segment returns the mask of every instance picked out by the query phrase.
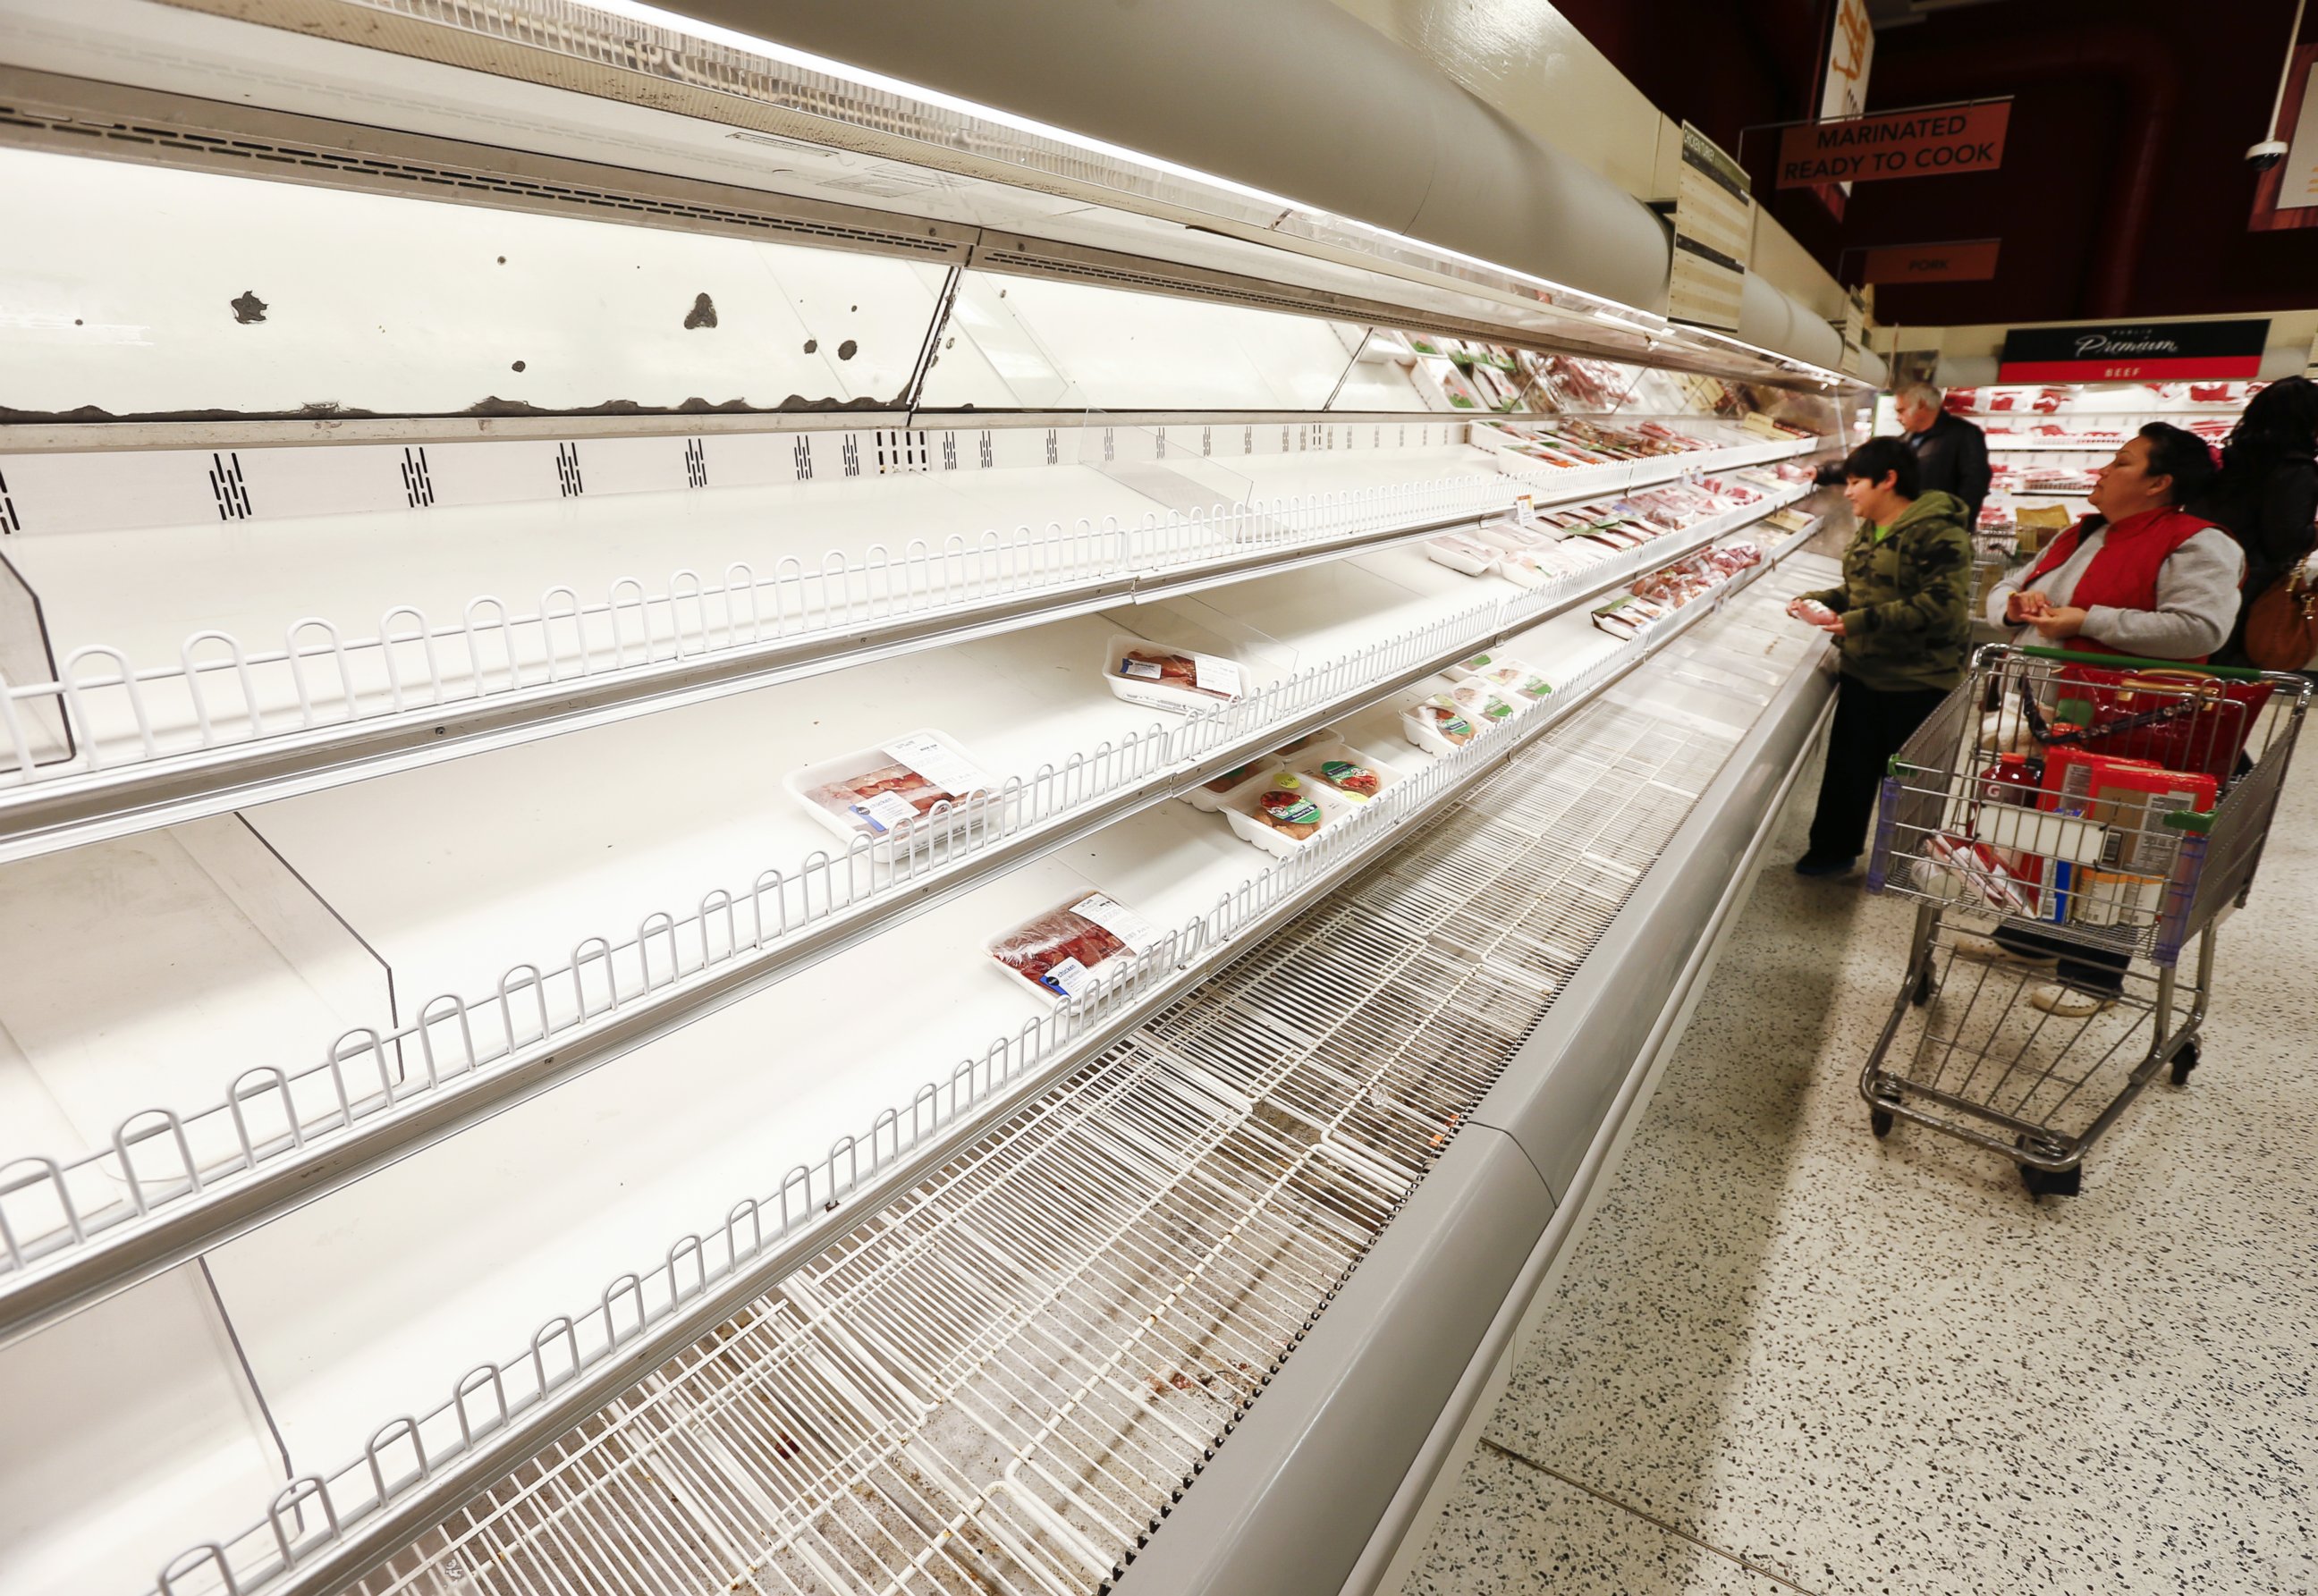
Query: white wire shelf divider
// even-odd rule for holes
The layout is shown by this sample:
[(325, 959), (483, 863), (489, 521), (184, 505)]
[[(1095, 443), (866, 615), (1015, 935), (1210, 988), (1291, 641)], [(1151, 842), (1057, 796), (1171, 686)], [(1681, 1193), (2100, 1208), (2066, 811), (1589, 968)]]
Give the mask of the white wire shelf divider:
[(740, 561), (712, 576), (679, 569), (657, 587), (624, 577), (596, 600), (554, 585), (529, 605), (482, 594), (449, 618), (405, 605), (385, 609), (373, 633), (354, 638), (318, 616), (292, 622), (276, 648), (213, 630), (189, 634), (172, 661), (139, 664), (107, 643), (72, 648), (49, 681), (0, 682), (0, 860), (54, 850), (883, 658), (1390, 545), (1505, 512), (1523, 490), (1556, 505), (1609, 496), (1701, 472), (1767, 462), (1818, 445), (1811, 440), (1730, 446), (1588, 467), (1448, 478), (1147, 516), (1130, 527), (1111, 516), (830, 552), (816, 565), (783, 556), (767, 572)]
[[(1264, 871), (1106, 982), (961, 1063), (812, 1163), (790, 1167), (766, 1195), (741, 1199), (708, 1230), (679, 1238), (656, 1264), (616, 1278), (586, 1307), (548, 1318), (512, 1358), (481, 1362), (453, 1383), (447, 1401), (427, 1413), (396, 1416), (376, 1430), (362, 1456), (332, 1474), (303, 1475), (283, 1487), (258, 1522), (229, 1538), (191, 1546), (159, 1571), (156, 1596), (318, 1596), (343, 1589), (626, 1393), (732, 1342), (714, 1333), (778, 1287), (811, 1314), (829, 1279), (790, 1280), (819, 1254), (868, 1234), (881, 1215), (938, 1175), (948, 1179), (973, 1143), (1011, 1142), (1056, 1109), (1036, 1100), (1079, 1071), (1101, 1071), (1104, 1054), (1338, 889), (1469, 794), (1496, 790), (1514, 758), (1802, 544), (1809, 529), (1790, 538), (1712, 597), (1694, 601), (1595, 665), (1532, 715), (1496, 728), (1389, 790), (1305, 852)], [(1481, 968), (1526, 982), (1536, 1000), (1514, 1028), (1514, 1041), (1606, 926), (1613, 908), (1585, 930), (1581, 947), (1532, 948), (1518, 937), (1448, 927)], [(1437, 1126), (1418, 1150), (1336, 1146), (1334, 1163), (1361, 1177), (1388, 1210), (1447, 1137)], [(1389, 889), (1395, 914), (1440, 932), (1447, 904), (1415, 901), (1405, 881)], [(1638, 847), (1623, 867), (1627, 891), (1656, 850)], [(1622, 805), (1583, 804), (1617, 830)], [(429, 1590), (397, 1578), (377, 1592)], [(1228, 1087), (1250, 1110), (1262, 1094)], [(426, 1562), (452, 1549), (430, 1540)], [(1654, 801), (1640, 781), (1636, 804)], [(1105, 1558), (1089, 1583), (1109, 1575)]]
[[(896, 828), (890, 840), (867, 839), (705, 892), (687, 913), (653, 912), (620, 941), (601, 934), (579, 940), (561, 965), (517, 964), (486, 991), (435, 995), (400, 1028), (358, 1027), (334, 1038), (304, 1064), (255, 1064), (224, 1085), (219, 1100), (192, 1113), (147, 1107), (119, 1121), (106, 1147), (71, 1160), (21, 1155), (0, 1161), (0, 1345), (4, 1345), (424, 1146), (877, 935), (901, 921), (1179, 794), (1290, 738), (1322, 728), (1540, 622), (1691, 553), (1789, 501), (1776, 494), (1661, 537), (1576, 577), (1454, 613), (1172, 725), (1154, 725)], [(1620, 650), (1639, 662), (1672, 623), (1721, 599), (1699, 599)], [(1398, 812), (1370, 802), (1361, 819)]]

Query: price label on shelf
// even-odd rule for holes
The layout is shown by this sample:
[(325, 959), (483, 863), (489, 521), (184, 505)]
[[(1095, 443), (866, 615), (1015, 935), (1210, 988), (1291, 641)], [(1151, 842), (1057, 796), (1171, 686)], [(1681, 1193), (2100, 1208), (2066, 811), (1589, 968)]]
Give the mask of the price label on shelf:
[(1200, 654), (1194, 654), (1195, 683), (1200, 690), (1222, 695), (1226, 697), (1237, 697), (1241, 691), (1241, 672), (1237, 661)]
[(869, 822), (878, 835), (883, 835), (899, 825), (917, 818), (917, 811), (912, 804), (896, 794), (888, 792), (877, 794), (851, 807)]
[(1098, 925), (1137, 953), (1159, 945), (1163, 935), (1138, 913), (1102, 893), (1093, 893), (1072, 906), (1072, 911)]
[(1077, 958), (1070, 957), (1058, 962), (1046, 972), (1046, 980), (1060, 989), (1065, 996), (1074, 998), (1082, 994), (1094, 981), (1092, 973)]
[(945, 791), (959, 797), (976, 790), (992, 791), (997, 784), (979, 767), (931, 735), (921, 733), (883, 746), (882, 752)]
[(1524, 528), (1535, 527), (1538, 523), (1534, 504), (1533, 495), (1525, 493), (1516, 496), (1514, 502), (1515, 519), (1518, 525)]

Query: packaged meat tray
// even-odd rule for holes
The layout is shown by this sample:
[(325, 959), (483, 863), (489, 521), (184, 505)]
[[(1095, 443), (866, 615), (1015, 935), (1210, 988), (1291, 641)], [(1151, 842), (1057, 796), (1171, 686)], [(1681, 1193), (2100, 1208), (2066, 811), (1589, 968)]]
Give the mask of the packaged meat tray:
[(1629, 598), (1595, 610), (1592, 617), (1595, 627), (1622, 641), (1631, 641), (1658, 615), (1644, 609), (1646, 600)]
[(1264, 754), (1223, 773), (1181, 794), (1185, 802), (1202, 812), (1217, 812), (1239, 788), (1249, 785), (1280, 767), (1280, 760), (1275, 754)]
[(1126, 702), (1187, 713), (1216, 707), (1239, 697), (1244, 690), (1242, 667), (1235, 659), (1180, 649), (1122, 633), (1113, 633), (1105, 656), (1105, 677), (1113, 693)]
[(1424, 546), (1428, 558), (1452, 569), (1469, 576), (1485, 575), (1496, 564), (1498, 551), (1473, 538), (1459, 533), (1449, 533), (1427, 542)]
[(1523, 710), (1547, 700), (1553, 688), (1543, 673), (1521, 661), (1491, 652), (1474, 656), (1451, 668), (1451, 675), (1480, 680), (1508, 702)]
[(1541, 531), (1526, 528), (1511, 520), (1494, 520), (1479, 524), (1469, 535), (1470, 539), (1502, 553), (1511, 554), (1533, 550), (1555, 540), (1549, 534)]
[(803, 768), (784, 778), (784, 786), (822, 824), (849, 843), (858, 838), (886, 839), (897, 827), (926, 816), (942, 802), (957, 804), (975, 792), (994, 793), (998, 784), (960, 746), (938, 731), (918, 731), (882, 745)]
[(1083, 893), (987, 944), (988, 954), (1009, 977), (1051, 1000), (1078, 997), (1098, 980), (1113, 980), (1137, 955), (1162, 944), (1165, 936), (1140, 915), (1101, 892)]
[(1478, 734), (1479, 727), (1443, 697), (1407, 707), (1401, 715), (1403, 733), (1413, 746), (1439, 756), (1451, 755)]
[(1502, 723), (1514, 718), (1518, 712), (1513, 703), (1495, 691), (1492, 685), (1478, 677), (1469, 677), (1455, 682), (1444, 695), (1449, 704), (1466, 718), (1478, 725)]
[(1340, 792), (1294, 771), (1282, 770), (1262, 782), (1243, 788), (1222, 811), (1235, 833), (1244, 840), (1277, 857), (1289, 857), (1321, 831), (1348, 816), (1357, 806)]
[(1334, 738), (1316, 740), (1299, 753), (1293, 762), (1293, 769), (1311, 785), (1322, 786), (1340, 795), (1356, 808), (1375, 798), (1404, 777), (1402, 772)]

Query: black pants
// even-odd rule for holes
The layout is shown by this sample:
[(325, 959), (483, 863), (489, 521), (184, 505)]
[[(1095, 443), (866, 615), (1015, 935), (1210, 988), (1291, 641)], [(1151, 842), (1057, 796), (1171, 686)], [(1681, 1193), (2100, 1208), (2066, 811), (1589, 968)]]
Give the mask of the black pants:
[(2059, 982), (2111, 998), (2122, 991), (2124, 977), (2130, 967), (2130, 955), (2122, 950), (2101, 947), (2006, 923), (1996, 928), (1992, 939), (2017, 953), (2057, 956), (2055, 977)]
[(1864, 851), (1869, 823), (1890, 759), (1947, 695), (1941, 689), (1878, 690), (1846, 675), (1840, 678), (1825, 769), (1809, 841), (1809, 854), (1824, 858), (1854, 858)]

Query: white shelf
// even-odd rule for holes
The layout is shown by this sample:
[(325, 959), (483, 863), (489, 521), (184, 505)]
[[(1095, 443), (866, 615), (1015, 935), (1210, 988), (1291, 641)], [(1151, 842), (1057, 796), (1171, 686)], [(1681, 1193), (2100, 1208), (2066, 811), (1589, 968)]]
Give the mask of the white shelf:
[[(831, 838), (780, 788), (787, 773), (930, 723), (962, 741), (993, 774), (1022, 774), (1168, 724), (1173, 717), (1118, 700), (1099, 679), (1108, 638), (1119, 625), (1198, 644), (1208, 627), (1271, 628), (1260, 645), (1277, 675), (1524, 595), (1509, 582), (1460, 576), (1406, 546), (1213, 590), (1195, 599), (1068, 621), (854, 668), (833, 695), (827, 681), (801, 681), (267, 805), (248, 816), (177, 828), (165, 837), (193, 838), (217, 828), (302, 899), (316, 893), (392, 968), (404, 1027), (438, 992), (484, 1002), (501, 972), (525, 964), (553, 972), (594, 934), (624, 943), (655, 911), (684, 917), (714, 888), (742, 894), (760, 874), (831, 850)], [(306, 1068), (355, 1027), (395, 1034), (376, 969), (359, 960), (369, 980), (326, 1008), (274, 950), (352, 940), (337, 922), (261, 942), (238, 923), (233, 904), (202, 878), (217, 924), (140, 919), (103, 977), (90, 974), (87, 937), (41, 939), (24, 959), (26, 1024), (40, 1055), (7, 1075), (31, 1101), (83, 1081), (103, 1084), (85, 1134), (56, 1140), (11, 1134), (0, 1158), (37, 1151), (61, 1159), (105, 1143), (124, 1115), (157, 1104), (190, 1115), (251, 1065)], [(91, 993), (124, 959), (172, 1003), (149, 1002), (139, 1029), (47, 1042), (42, 994), (61, 994), (63, 1016), (110, 1013)], [(0, 866), (28, 901), (72, 896), (83, 865), (77, 853)], [(171, 888), (157, 859), (176, 856), (166, 844), (140, 851), (129, 839), (118, 867), (149, 902)], [(231, 1125), (214, 1114), (193, 1122), (192, 1147), (204, 1165), (235, 1152)], [(1672, 534), (1613, 570), (1663, 561), (1700, 537)], [(399, 1089), (424, 1069), (409, 1037), (391, 1064)], [(149, 1177), (178, 1167), (165, 1142), (148, 1148), (138, 1167)], [(336, 1103), (320, 1080), (301, 1083), (301, 1104), (325, 1113)], [(117, 1182), (80, 1192), (84, 1207), (121, 1199)], [(1449, 658), (1487, 640), (1479, 632), (1447, 640)], [(11, 1216), (28, 1233), (22, 1198)]]
[[(293, 1447), (368, 1439), (379, 1415), (439, 1403), (446, 1371), (471, 1367), (483, 1326), (507, 1325), (503, 1346), (526, 1347), (548, 1282), (571, 1283), (561, 1302), (596, 1302), (606, 1265), (651, 1269), (664, 1253), (670, 1225), (696, 1225), (731, 1195), (706, 1173), (723, 1167), (764, 1189), (780, 1155), (761, 1143), (757, 1126), (777, 1113), (786, 1134), (813, 1135), (795, 1121), (829, 1109), (817, 1084), (765, 1084), (766, 1037), (851, 1045), (868, 1062), (897, 1025), (921, 1042), (930, 1030), (971, 1045), (961, 1027), (1010, 1003), (1023, 1016), (1039, 1002), (987, 971), (974, 946), (988, 928), (982, 894), (940, 911), (963, 920), (910, 973), (928, 996), (915, 1028), (843, 990), (781, 996), (779, 1021), (748, 1027), (754, 1046), (669, 1059), (633, 1092), (600, 1085), (588, 1158), (546, 1158), (539, 1135), (519, 1135), (525, 1114), (510, 1114), (489, 1134), (461, 1138), (218, 1252), (222, 1289)], [(1037, 881), (1026, 873), (986, 888), (988, 911), (1038, 908), (1087, 879), (1162, 912), (1242, 874), (1260, 855), (1231, 842), (1220, 819), (1173, 806), (1106, 832), (1087, 858)], [(1772, 671), (1800, 664), (1819, 642), (1777, 615), (1783, 599), (1828, 569), (1815, 562), (1810, 576), (1776, 569), (1743, 605), (1700, 602), (1623, 654), (1663, 653), (1673, 666), (1695, 650), (1682, 632), (1721, 614), (1715, 632)], [(848, 972), (890, 1000), (893, 967)], [(931, 917), (880, 945), (914, 953)], [(572, 1112), (580, 1093), (558, 1093), (551, 1112)], [(1544, 654), (1550, 640), (1523, 636), (1517, 649)], [(437, 1422), (430, 1452), (443, 1467), (447, 1453)], [(362, 1237), (369, 1260), (350, 1259), (349, 1234)], [(1566, 633), (1577, 616), (1561, 616), (1550, 628)]]
[[(0, 858), (40, 852), (811, 674), (880, 656), (1356, 551), (1503, 508), (1519, 489), (1566, 503), (1684, 473), (1798, 453), (1793, 444), (1733, 443), (1730, 448), (1573, 471), (1504, 475), (1493, 453), (1466, 445), (1089, 466), (1068, 464), (442, 510), (324, 516), (24, 540), (26, 576), (43, 596), (68, 698), (38, 683), (13, 683), (14, 714), (31, 743), (42, 721), (68, 707), (79, 734), (75, 756), (0, 786)], [(1236, 495), (1257, 507), (1226, 526), (1206, 525), (1208, 508)], [(1164, 450), (1153, 435), (1128, 443)]]
[[(831, 727), (826, 690), (798, 685), (342, 790), (273, 807), (255, 819), (275, 848), (395, 965), (406, 1025), (422, 995), (442, 989), (488, 995), (477, 974), (523, 961), (551, 969), (582, 935), (599, 929), (615, 937), (657, 909), (680, 913), (714, 885), (742, 891), (778, 842), (785, 860), (827, 845), (826, 836), (777, 785), (786, 771), (921, 724), (941, 724), (996, 771), (1021, 767), (1151, 723), (1155, 713), (1119, 703), (1096, 678), (1107, 622), (1074, 621), (858, 669), (844, 677), (849, 700), (871, 707)], [(1292, 652), (1326, 658), (1376, 635), (1420, 627), (1469, 609), (1475, 594), (1511, 585), (1457, 576), (1406, 548), (1225, 589), (1215, 609), (1261, 617)], [(810, 986), (820, 992), (842, 980), (823, 971), (913, 967), (904, 919), (924, 907), (899, 898), (866, 926), (878, 939), (823, 964)], [(1181, 829), (1163, 787), (1053, 857), (1074, 865), (1096, 838)], [(1550, 623), (1540, 641), (1554, 653), (1532, 663), (1569, 670), (1613, 648), (1577, 614)], [(717, 1033), (761, 998), (702, 1019), (671, 992), (669, 1023), (680, 1038)], [(983, 894), (986, 879), (1039, 856), (1036, 852), (969, 869), (954, 890)], [(1230, 884), (1192, 873), (1190, 904), (1204, 907)], [(401, 1041), (403, 1093), (418, 1070), (415, 1034)], [(76, 1185), (85, 1218), (93, 1216), (103, 1189)], [(213, 1116), (196, 1150), (207, 1156), (222, 1127)], [(1262, 857), (1233, 842), (1226, 853), (1249, 869)], [(313, 1057), (327, 1056), (335, 1027), (312, 1037)], [(297, 1153), (292, 1163), (327, 1157), (326, 1141)], [(1667, 538), (1656, 564), (1695, 539)], [(856, 1057), (859, 1050), (839, 1042), (824, 1056)], [(1451, 657), (1488, 639), (1471, 636), (1446, 652)], [(537, 1049), (559, 1055), (573, 1045), (559, 1039)], [(939, 928), (957, 904), (925, 916)], [(180, 1075), (175, 1101), (198, 1089)], [(875, 982), (858, 999), (878, 1008)], [(859, 1128), (858, 1113), (830, 1133)], [(458, 1141), (490, 1133), (470, 1125)]]
[[(714, 1220), (738, 1193), (768, 1190), (780, 1168), (860, 1127), (882, 1104), (902, 1102), (948, 1057), (977, 1054), (988, 1040), (1046, 1012), (1040, 1001), (997, 974), (977, 950), (985, 937), (1091, 885), (1111, 892), (1162, 923), (1182, 921), (1262, 872), (1271, 862), (1234, 838), (1222, 819), (1172, 802), (1108, 829), (1069, 855), (1012, 874), (823, 965), (814, 980), (763, 994), (217, 1250), (210, 1260), (256, 1374), (294, 1456), (310, 1459), (356, 1455), (386, 1414), (429, 1410), (479, 1350), (525, 1346), (545, 1306), (594, 1303), (608, 1276), (657, 1267), (673, 1238)], [(1679, 631), (1715, 616), (1712, 600), (1677, 615), (1677, 634), (1622, 649), (1573, 614), (1514, 641), (1508, 650), (1548, 668), (1658, 650), (1676, 668), (1689, 650)], [(1772, 571), (1761, 594), (1716, 617), (1717, 635), (1745, 634), (1768, 670), (1791, 669), (1817, 642), (1776, 614), (1779, 605), (1814, 576)], [(1430, 760), (1406, 745), (1374, 749), (1413, 772)], [(1359, 727), (1389, 727), (1390, 705), (1354, 717)], [(892, 1000), (903, 980), (912, 996), (906, 1009)], [(819, 1067), (831, 1055), (849, 1061), (842, 1072)]]

